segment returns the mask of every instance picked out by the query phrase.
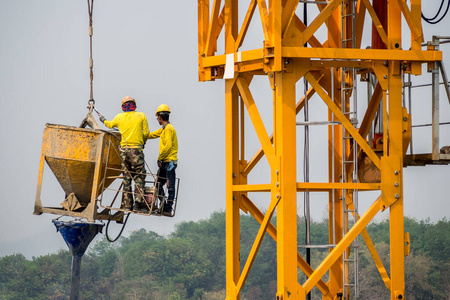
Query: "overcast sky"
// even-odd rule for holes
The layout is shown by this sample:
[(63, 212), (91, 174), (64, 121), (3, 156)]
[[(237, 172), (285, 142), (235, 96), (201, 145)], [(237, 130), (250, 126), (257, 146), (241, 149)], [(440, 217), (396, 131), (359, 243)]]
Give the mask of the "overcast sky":
[[(136, 99), (139, 110), (147, 114), (151, 131), (160, 127), (153, 116), (158, 104), (167, 103), (172, 110), (171, 121), (177, 131), (179, 142), (179, 163), (177, 174), (181, 179), (178, 210), (175, 218), (131, 216), (124, 234), (142, 228), (164, 234), (170, 233), (178, 221), (206, 219), (213, 211), (225, 209), (225, 178), (224, 81), (201, 83), (197, 82), (197, 3), (193, 1), (182, 1), (96, 0), (94, 8), (94, 95), (96, 106), (109, 120), (119, 113), (121, 98), (128, 95)], [(81, 0), (0, 0), (0, 91), (3, 114), (0, 119), (1, 133), (1, 181), (0, 256), (20, 252), (28, 257), (41, 255), (67, 248), (51, 222), (55, 215), (32, 216), (35, 197), (43, 130), (46, 123), (51, 123), (78, 126), (86, 114), (89, 95), (89, 48), (87, 3)], [(405, 171), (405, 215), (435, 221), (450, 215), (449, 198), (449, 166), (408, 167)], [(257, 78), (251, 88), (270, 134), (272, 130), (271, 117), (271, 95), (266, 78)], [(431, 95), (428, 89), (414, 100), (413, 122), (426, 123), (430, 121)], [(49, 180), (44, 182), (43, 195), (61, 203), (64, 196), (61, 189), (47, 171)], [(415, 130), (415, 152), (429, 152), (431, 139), (428, 129)], [(437, 25), (424, 25), (425, 39), (429, 40), (433, 34), (446, 35), (450, 24), (450, 16)], [(145, 151), (146, 159), (152, 171), (156, 171), (158, 140), (148, 141)], [(257, 22), (249, 31), (250, 40), (242, 49), (259, 48), (263, 44)], [(326, 142), (311, 153), (311, 165), (322, 169), (326, 156)], [(252, 183), (268, 182), (267, 164), (264, 160), (248, 180)], [(321, 196), (313, 205), (312, 217), (316, 220), (323, 218), (327, 209)], [(248, 126), (247, 160), (260, 146), (254, 134)], [(450, 107), (441, 89), (441, 117), (444, 122), (450, 120)], [(321, 118), (324, 107), (320, 100), (311, 102), (312, 117)], [(448, 127), (441, 127), (442, 144), (450, 144), (450, 133)], [(326, 181), (326, 168), (320, 173), (313, 168), (311, 177)], [(302, 181), (303, 151), (299, 150), (298, 162), (299, 176), (298, 181)], [(428, 16), (432, 15), (439, 1), (435, 0), (425, 8)], [(254, 195), (263, 210), (267, 205), (267, 196)], [(413, 79), (415, 84), (429, 82), (430, 78), (427, 73), (423, 78)], [(450, 55), (449, 46), (442, 46), (445, 57)], [(299, 214), (302, 215), (302, 197), (299, 193)], [(367, 204), (375, 199), (377, 195), (369, 194)], [(298, 140), (302, 142), (302, 133), (299, 129)], [(446, 68), (450, 71), (450, 64), (446, 62)]]

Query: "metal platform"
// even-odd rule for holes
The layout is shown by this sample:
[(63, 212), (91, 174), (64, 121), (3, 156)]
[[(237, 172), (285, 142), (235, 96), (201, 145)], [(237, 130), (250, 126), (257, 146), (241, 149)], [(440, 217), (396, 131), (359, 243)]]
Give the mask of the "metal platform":
[(405, 167), (412, 166), (416, 166), (435, 165), (449, 165), (450, 163), (450, 154), (440, 154), (438, 160), (434, 160), (432, 159), (432, 155), (431, 153), (427, 153), (425, 154), (421, 154), (407, 155), (404, 159), (404, 165)]

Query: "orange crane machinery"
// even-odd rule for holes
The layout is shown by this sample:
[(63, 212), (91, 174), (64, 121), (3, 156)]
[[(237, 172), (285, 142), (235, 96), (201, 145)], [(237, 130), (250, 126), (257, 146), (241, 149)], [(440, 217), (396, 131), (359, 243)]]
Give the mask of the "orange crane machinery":
[[(410, 116), (402, 102), (402, 78), (404, 74), (421, 75), (423, 63), (439, 77), (438, 68), (443, 58), (437, 41), (431, 41), (422, 49), (423, 37), (421, 22), (421, 0), (337, 0), (299, 1), (305, 5), (313, 5), (317, 13), (307, 22), (297, 15), (301, 8), (298, 0), (250, 0), (245, 2), (236, 0), (198, 0), (198, 61), (200, 81), (225, 80), (226, 172), (226, 299), (238, 299), (254, 262), (263, 238), (267, 232), (277, 243), (277, 300), (306, 299), (309, 292), (316, 286), (324, 299), (348, 299), (357, 297), (357, 277), (348, 270), (357, 262), (355, 241), (360, 234), (369, 250), (392, 299), (405, 299), (405, 279), (404, 258), (409, 252), (409, 235), (404, 230), (403, 167), (411, 133)], [(328, 192), (329, 253), (315, 269), (299, 254), (297, 236), (297, 203), (299, 193), (308, 193)], [(299, 125), (306, 130), (315, 123), (308, 120), (307, 108), (310, 97), (325, 103), (327, 120), (318, 123), (326, 125), (327, 134), (310, 136), (311, 140), (322, 140), (328, 147), (326, 180), (314, 183), (307, 178), (298, 181), (298, 150), (306, 146), (297, 139)], [(380, 212), (389, 210), (390, 236), (390, 272), (384, 267), (365, 227)], [(267, 102), (257, 102), (251, 91), (252, 79), (265, 75), (272, 91), (273, 133), (268, 132), (260, 112)], [(241, 211), (249, 213), (261, 224), (248, 257), (240, 261), (240, 230), (239, 217)], [(420, 159), (448, 163), (449, 154), (439, 154), (439, 115), (433, 110), (433, 151)], [(253, 156), (245, 156), (245, 119), (247, 113), (261, 146)], [(271, 181), (252, 184), (247, 183), (256, 165), (263, 162), (263, 155), (268, 163)], [(260, 48), (241, 50), (249, 38), (247, 32), (253, 23), (261, 29)], [(378, 191), (367, 210), (358, 213), (358, 193)], [(375, 84), (372, 94), (365, 100), (357, 92), (358, 79), (369, 80)], [(265, 213), (251, 198), (250, 193), (263, 192), (271, 199)], [(361, 48), (363, 36), (372, 30), (363, 27), (366, 19), (371, 21), (375, 41), (370, 48)], [(379, 120), (380, 129), (373, 140), (368, 136), (375, 120)], [(219, 36), (224, 36), (224, 54), (217, 53)], [(408, 36), (402, 36), (402, 18), (407, 25)], [(297, 122), (297, 115), (304, 110), (305, 122)], [(307, 279), (299, 283), (298, 271), (304, 272)], [(304, 92), (297, 92), (296, 87), (303, 81)], [(237, 13), (246, 9), (245, 17), (239, 19)], [(366, 109), (356, 105), (369, 101)], [(270, 223), (276, 209), (276, 224)], [(363, 119), (358, 121), (358, 113), (362, 111)], [(410, 157), (411, 162), (420, 157)], [(323, 279), (328, 272), (328, 282)], [(437, 103), (433, 97), (433, 108)]]

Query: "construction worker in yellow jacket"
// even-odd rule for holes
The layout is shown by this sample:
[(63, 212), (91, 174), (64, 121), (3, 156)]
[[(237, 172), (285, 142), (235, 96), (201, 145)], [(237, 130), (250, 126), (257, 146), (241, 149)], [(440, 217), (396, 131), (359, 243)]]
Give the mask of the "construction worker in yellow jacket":
[(161, 202), (164, 196), (164, 191), (162, 188), (167, 182), (168, 197), (165, 205), (161, 209), (164, 215), (172, 215), (173, 202), (175, 197), (175, 180), (176, 176), (175, 171), (177, 167), (177, 162), (178, 144), (176, 131), (173, 125), (169, 122), (170, 108), (165, 104), (161, 104), (157, 109), (156, 115), (158, 123), (163, 127), (151, 133), (147, 136), (149, 139), (160, 138), (159, 148), (158, 165), (159, 169), (158, 174), (159, 191), (158, 189), (157, 193)]
[[(143, 149), (149, 132), (148, 122), (145, 114), (141, 112), (136, 112), (136, 101), (131, 97), (127, 96), (122, 99), (122, 108), (123, 112), (116, 115), (112, 121), (108, 121), (99, 112), (100, 121), (102, 121), (106, 127), (110, 128), (117, 127), (122, 137), (120, 145), (120, 155), (122, 163), (123, 175), (123, 188), (122, 207), (128, 210), (139, 211), (145, 211), (146, 207), (144, 203), (145, 174), (145, 165)], [(133, 207), (132, 178), (135, 182), (135, 202)]]

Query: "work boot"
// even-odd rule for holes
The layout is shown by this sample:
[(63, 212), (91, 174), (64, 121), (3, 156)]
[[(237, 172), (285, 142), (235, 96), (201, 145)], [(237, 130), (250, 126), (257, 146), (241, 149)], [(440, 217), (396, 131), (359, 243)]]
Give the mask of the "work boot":
[(142, 206), (143, 205), (139, 202), (135, 202), (134, 209), (133, 207), (133, 212), (141, 212)]
[(146, 204), (148, 203), (142, 202), (141, 207), (141, 211), (147, 213), (148, 213), (150, 209), (150, 205)]
[(144, 204), (140, 202), (135, 202), (135, 206), (133, 210), (133, 212), (135, 212), (148, 213), (149, 211), (146, 205), (147, 204)]
[(159, 210), (157, 203), (154, 203), (153, 205), (152, 212), (158, 212)]
[(127, 210), (132, 210), (132, 201), (127, 199), (125, 199), (122, 203), (121, 208)]
[(163, 211), (163, 215), (168, 216), (172, 216), (172, 208), (171, 201), (167, 201), (170, 203), (166, 203), (164, 206)]
[(164, 209), (163, 211), (163, 215), (166, 216), (172, 216), (172, 209)]

